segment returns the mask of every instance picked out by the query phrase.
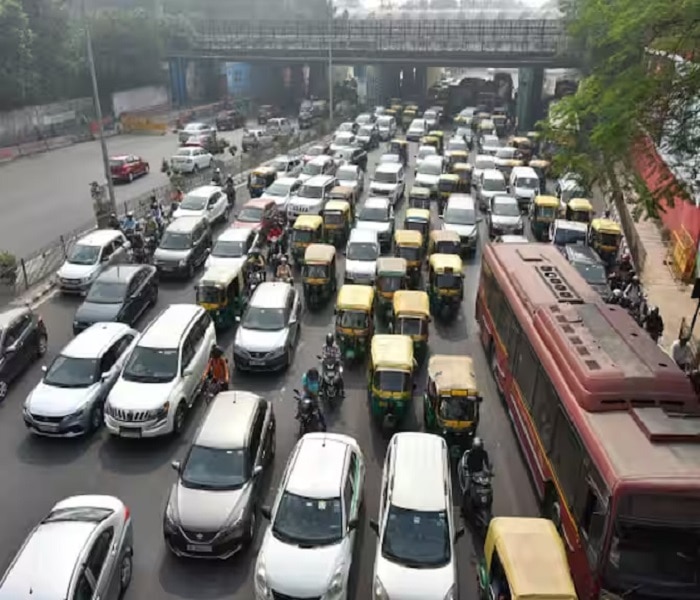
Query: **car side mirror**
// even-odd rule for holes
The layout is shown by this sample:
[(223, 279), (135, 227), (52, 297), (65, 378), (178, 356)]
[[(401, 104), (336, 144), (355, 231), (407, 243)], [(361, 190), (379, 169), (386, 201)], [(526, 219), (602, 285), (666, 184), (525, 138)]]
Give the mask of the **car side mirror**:
[(456, 543), (460, 538), (464, 536), (465, 532), (465, 528), (461, 528), (457, 530), (454, 535), (454, 542)]
[(483, 222), (483, 218), (484, 217), (480, 216), (478, 218), (477, 216), (476, 222), (479, 223)]
[(354, 518), (349, 520), (348, 525), (348, 529), (349, 531), (353, 531), (357, 529), (359, 525), (359, 520), (358, 518)]
[(171, 464), (172, 469), (179, 473), (181, 470), (181, 462), (179, 461), (172, 461)]
[(260, 510), (262, 516), (268, 520), (271, 520), (271, 508), (268, 506), (262, 506)]
[(379, 536), (379, 525), (377, 521), (375, 520), (370, 520), (370, 527), (375, 534)]
[(194, 372), (193, 368), (185, 368), (184, 370), (183, 368), (182, 375), (184, 377), (190, 377)]
[[(49, 368), (45, 365), (43, 365), (41, 366), (41, 370), (43, 373), (47, 373), (48, 369)], [(9, 347), (6, 351), (6, 352), (9, 351)]]
[(253, 471), (253, 477), (259, 477), (263, 472), (263, 466), (260, 465), (256, 465)]
[(109, 372), (103, 372), (100, 377), (101, 381), (104, 382), (109, 378), (110, 374)]

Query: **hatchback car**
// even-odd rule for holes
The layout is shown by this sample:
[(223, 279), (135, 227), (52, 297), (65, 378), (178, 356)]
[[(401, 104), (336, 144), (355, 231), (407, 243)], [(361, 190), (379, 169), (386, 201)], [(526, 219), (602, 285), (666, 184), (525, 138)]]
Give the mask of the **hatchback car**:
[(272, 168), (276, 170), (278, 178), (287, 177), (292, 177), (296, 178), (301, 172), (302, 166), (302, 161), (300, 157), (295, 156), (279, 155), (271, 160), (269, 164)]
[(419, 146), (416, 158), (416, 167), (415, 165), (416, 172), (422, 161), (429, 157), (438, 156), (437, 149), (433, 146), (428, 145)]
[(195, 270), (205, 262), (209, 254), (212, 244), (212, 236), (209, 221), (203, 217), (182, 217), (170, 223), (164, 232), (158, 247), (154, 253), (153, 261), (159, 274), (174, 276), (181, 275), (190, 279), (194, 276)]
[(488, 224), (489, 236), (492, 238), (497, 235), (512, 234), (520, 235), (523, 233), (524, 225), (523, 219), (516, 198), (512, 196), (499, 194), (491, 198), (488, 210), (487, 220)]
[(355, 122), (358, 126), (369, 125), (373, 124), (376, 120), (376, 116), (371, 113), (363, 113), (356, 116)]
[(353, 164), (341, 164), (336, 172), (336, 177), (339, 186), (350, 188), (355, 192), (355, 196), (359, 198), (364, 190), (364, 172), (357, 166)]
[(343, 122), (337, 127), (336, 133), (347, 132), (354, 134), (356, 134), (359, 128), (358, 123), (354, 122)]
[(501, 143), (498, 137), (495, 135), (488, 134), (481, 137), (479, 144), (480, 152), (485, 155), (494, 156), (501, 147)]
[(44, 367), (44, 376), (40, 383), (30, 392), (24, 405), (23, 416), (25, 424), (32, 433), (53, 437), (75, 437), (95, 431), (102, 426), (105, 399), (116, 381), (124, 361), (138, 336), (137, 331), (122, 323), (96, 323), (77, 336), (61, 351), (48, 368)]
[(121, 155), (119, 156), (110, 157), (109, 162), (111, 177), (113, 181), (125, 181), (131, 183), (135, 178), (148, 174), (150, 170), (149, 163), (140, 157), (135, 155)]
[(473, 172), (472, 176), (473, 182), (478, 183), (481, 179), (483, 173), (487, 170), (496, 168), (496, 160), (493, 156), (481, 154), (478, 154), (475, 160)]
[(222, 265), (227, 266), (234, 270), (244, 263), (251, 248), (257, 243), (258, 233), (252, 229), (236, 229), (230, 228), (222, 232), (217, 239), (210, 254), (205, 263), (205, 268)]
[(496, 169), (488, 169), (483, 172), (480, 179), (477, 183), (477, 195), (479, 206), (482, 210), (487, 210), (490, 205), (491, 199), (498, 196), (507, 194), (507, 185), (502, 172)]
[(251, 229), (255, 231), (267, 231), (278, 218), (278, 212), (276, 200), (268, 198), (258, 198), (247, 202), (236, 216), (232, 226), (233, 228), (242, 229)]
[(9, 392), (9, 385), (30, 365), (46, 353), (48, 346), (48, 335), (43, 319), (26, 306), (8, 309), (0, 313), (0, 402), (6, 398)]
[(261, 197), (263, 199), (272, 199), (275, 203), (281, 212), (286, 212), (287, 207), (290, 200), (298, 191), (302, 183), (298, 177), (279, 177), (268, 187), (264, 191)]
[(392, 204), (388, 198), (368, 198), (358, 212), (356, 227), (360, 229), (369, 229), (376, 232), (382, 249), (387, 250), (391, 249), (394, 227), (394, 213)]
[(233, 346), (233, 358), (235, 367), (240, 370), (253, 371), (257, 370), (268, 371), (287, 368), (291, 363), (300, 332), (301, 300), (294, 286), (283, 282), (264, 282), (257, 287), (243, 315), (240, 319)]
[(556, 219), (550, 227), (550, 231), (549, 238), (553, 244), (563, 251), (564, 247), (570, 244), (574, 244), (587, 245), (588, 225), (584, 223), (572, 221), (568, 221), (563, 219)]
[(73, 323), (73, 333), (77, 334), (93, 324), (100, 322), (114, 322), (134, 325), (147, 310), (156, 304), (158, 297), (158, 280), (156, 268), (150, 265), (124, 265), (107, 268), (95, 281), (85, 299), (76, 312)]
[(123, 596), (132, 579), (133, 534), (130, 510), (116, 497), (100, 495), (72, 496), (56, 504), (47, 515), (30, 533), (0, 581), (0, 600), (17, 600), (21, 598), (82, 600), (87, 599), (117, 600)]
[(179, 556), (226, 559), (252, 542), (256, 530), (257, 510), (265, 492), (263, 487), (265, 471), (272, 466), (275, 449), (275, 419), (272, 403), (250, 392), (240, 391), (223, 391), (212, 400), (182, 463), (177, 461), (172, 464), (179, 478), (172, 488), (164, 514), (163, 531), (166, 542), (173, 553)]
[(187, 193), (175, 211), (173, 217), (177, 219), (181, 217), (204, 217), (212, 224), (219, 222), (228, 222), (230, 211), (230, 207), (227, 196), (219, 186), (213, 185), (206, 185), (194, 189)]
[(193, 146), (188, 147), (183, 147), (177, 150), (175, 154), (171, 157), (170, 166), (174, 172), (183, 173), (196, 173), (204, 169), (211, 168), (214, 163), (214, 156), (201, 147)]
[(346, 250), (345, 274), (344, 279), (345, 283), (350, 283), (366, 285), (372, 285), (375, 281), (377, 261), (381, 253), (378, 233), (374, 230), (355, 227), (351, 230)]
[(458, 234), (460, 238), (460, 248), (472, 254), (476, 251), (479, 235), (478, 224), (481, 220), (477, 215), (474, 200), (469, 194), (452, 194), (448, 200), (445, 210), (442, 216), (442, 228), (448, 231), (452, 231)]
[(292, 451), (272, 507), (260, 511), (271, 523), (265, 534), (258, 555), (254, 576), (255, 598), (259, 600), (304, 598), (311, 599), (343, 599), (348, 597), (348, 585), (362, 504), (365, 473), (365, 461), (359, 445), (356, 440), (346, 435), (330, 433), (310, 433), (300, 439)]
[(605, 265), (593, 248), (579, 244), (565, 246), (564, 251), (566, 257), (568, 261), (579, 273), (588, 284), (601, 296), (606, 297), (609, 293), (610, 289)]
[(378, 165), (370, 182), (369, 190), (371, 195), (388, 197), (391, 204), (394, 205), (404, 197), (405, 189), (405, 171), (402, 164), (390, 163), (384, 163)]
[(414, 119), (410, 124), (408, 129), (406, 133), (406, 139), (409, 141), (418, 141), (426, 134), (428, 130), (426, 121), (423, 119)]

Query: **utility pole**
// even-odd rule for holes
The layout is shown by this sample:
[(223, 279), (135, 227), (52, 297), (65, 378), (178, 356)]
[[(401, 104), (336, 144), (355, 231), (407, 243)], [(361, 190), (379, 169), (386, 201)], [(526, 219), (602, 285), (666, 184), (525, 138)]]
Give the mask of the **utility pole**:
[(328, 71), (329, 93), (329, 119), (332, 125), (334, 118), (334, 93), (333, 70), (333, 13), (334, 9), (333, 0), (328, 0), (328, 30), (329, 34), (328, 53)]

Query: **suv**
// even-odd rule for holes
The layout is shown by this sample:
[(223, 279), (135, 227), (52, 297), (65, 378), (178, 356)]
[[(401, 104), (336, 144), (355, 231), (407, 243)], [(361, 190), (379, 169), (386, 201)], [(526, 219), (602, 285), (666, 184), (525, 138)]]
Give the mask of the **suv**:
[(138, 332), (122, 323), (99, 323), (90, 327), (69, 342), (48, 368), (44, 367), (44, 377), (29, 395), (24, 405), (23, 416), (25, 424), (33, 433), (54, 437), (74, 437), (95, 431), (102, 426), (104, 419), (104, 401), (116, 381), (124, 361), (138, 336)]
[[(452, 487), (448, 449), (444, 439), (436, 435), (417, 432), (396, 433), (390, 440), (384, 463), (378, 520), (369, 522), (378, 538), (374, 569), (374, 598), (420, 598), (424, 600), (441, 600), (458, 597), (457, 559), (454, 544), (464, 533), (463, 529), (458, 530), (453, 515)], [(430, 540), (430, 543), (421, 543), (417, 540)]]
[(503, 194), (499, 194), (491, 198), (487, 213), (489, 236), (492, 238), (498, 235), (511, 234), (521, 235), (523, 233), (524, 225), (520, 209), (517, 201), (515, 197)]
[(217, 130), (220, 131), (234, 130), (241, 127), (244, 127), (246, 122), (246, 117), (242, 113), (235, 109), (231, 110), (226, 110), (218, 113), (215, 120)]
[(368, 198), (358, 212), (356, 227), (360, 229), (367, 229), (375, 231), (377, 233), (380, 244), (383, 249), (388, 250), (391, 248), (394, 230), (394, 214), (393, 207), (389, 198)]
[(377, 167), (370, 183), (369, 190), (370, 195), (377, 196), (387, 196), (393, 206), (404, 197), (405, 189), (405, 171), (403, 165), (399, 163), (381, 163)]
[(195, 270), (205, 262), (209, 254), (212, 244), (212, 236), (209, 222), (206, 217), (182, 217), (175, 220), (167, 227), (153, 256), (153, 262), (157, 269), (159, 274), (172, 275), (184, 275), (190, 279), (194, 276)]
[[(275, 450), (275, 432), (276, 426), (272, 403), (250, 392), (242, 391), (225, 391), (218, 394), (211, 402), (183, 462), (176, 461), (171, 464), (178, 474), (178, 481), (174, 484), (164, 513), (163, 532), (167, 546), (178, 556), (227, 559), (252, 542), (256, 529), (256, 510), (264, 495), (263, 485), (266, 470), (272, 467)], [(221, 465), (212, 470), (211, 465)]]
[(452, 194), (448, 200), (443, 214), (441, 218), (443, 222), (442, 229), (455, 232), (460, 236), (460, 249), (466, 251), (473, 255), (476, 251), (479, 235), (478, 223), (482, 220), (476, 213), (476, 208), (473, 198), (468, 194)]
[(108, 396), (105, 408), (105, 422), (109, 433), (122, 437), (137, 438), (156, 437), (172, 433), (179, 434), (183, 429), (188, 409), (192, 407), (204, 383), (211, 351), (216, 342), (214, 326), (208, 314), (202, 307), (189, 304), (172, 304), (148, 325), (127, 360), (115, 385)]
[(264, 535), (254, 572), (255, 598), (347, 598), (349, 580), (363, 499), (363, 490), (366, 467), (362, 452), (356, 440), (346, 435), (330, 433), (309, 433), (300, 439), (292, 451), (273, 504), (270, 508), (265, 507), (260, 511), (272, 523)]
[(219, 186), (213, 185), (206, 185), (194, 189), (187, 193), (173, 214), (173, 218), (188, 217), (205, 217), (212, 224), (219, 222), (228, 222), (231, 209), (227, 197)]
[(243, 152), (250, 150), (260, 149), (270, 147), (273, 145), (274, 139), (272, 135), (261, 129), (245, 129), (242, 136), (241, 147)]
[(373, 285), (376, 277), (376, 270), (377, 260), (381, 254), (381, 250), (377, 232), (371, 229), (365, 229), (356, 227), (351, 230), (346, 248), (345, 283), (368, 285)]
[(568, 261), (597, 293), (603, 297), (607, 297), (610, 288), (609, 288), (605, 264), (595, 250), (587, 246), (576, 244), (565, 246), (564, 252)]
[(290, 221), (294, 221), (300, 214), (312, 214), (317, 215), (321, 213), (332, 189), (335, 187), (337, 182), (334, 176), (330, 175), (318, 175), (309, 179), (301, 185), (296, 196), (291, 198), (288, 205), (287, 214)]
[(320, 155), (315, 157), (305, 164), (299, 176), (302, 182), (305, 182), (314, 177), (322, 175), (333, 175), (336, 170), (336, 165), (332, 157), (327, 155)]
[(284, 282), (264, 282), (256, 288), (239, 323), (234, 340), (233, 349), (234, 366), (239, 370), (256, 370), (269, 371), (287, 368), (291, 363), (295, 346), (300, 335), (301, 303), (300, 297), (294, 286)]

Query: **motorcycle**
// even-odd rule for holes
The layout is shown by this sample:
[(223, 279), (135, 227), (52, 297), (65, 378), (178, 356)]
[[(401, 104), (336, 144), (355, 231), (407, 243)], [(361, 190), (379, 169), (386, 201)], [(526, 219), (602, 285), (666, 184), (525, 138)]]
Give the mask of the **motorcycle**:
[(493, 489), (492, 484), (493, 472), (485, 470), (477, 473), (470, 474), (467, 465), (468, 450), (462, 457), (458, 466), (459, 484), (462, 497), (462, 509), (465, 519), (469, 519), (477, 532), (484, 538), (492, 519)]
[(325, 432), (326, 430), (320, 417), (319, 408), (315, 400), (307, 396), (302, 397), (298, 389), (293, 389), (298, 409), (295, 417), (299, 422), (299, 433), (300, 437), (307, 433), (318, 432)]
[[(327, 360), (322, 362), (321, 382), (321, 388), (320, 393), (327, 402), (332, 402), (341, 394), (341, 378), (343, 371), (343, 366), (338, 361), (332, 360)], [(317, 360), (323, 360), (321, 356), (317, 356)]]

